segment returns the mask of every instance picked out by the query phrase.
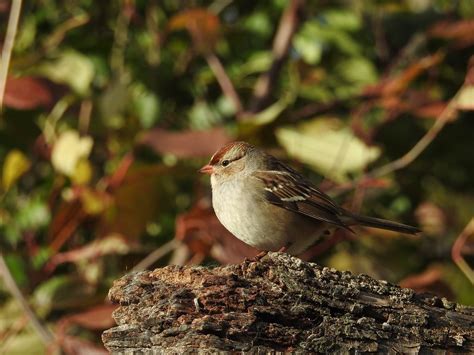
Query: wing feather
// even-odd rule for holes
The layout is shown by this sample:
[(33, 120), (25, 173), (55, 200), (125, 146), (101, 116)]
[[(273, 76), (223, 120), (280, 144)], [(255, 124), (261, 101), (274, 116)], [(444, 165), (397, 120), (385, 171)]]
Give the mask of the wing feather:
[(273, 168), (277, 168), (278, 170), (257, 171), (253, 173), (253, 177), (259, 179), (264, 185), (268, 202), (291, 211), (350, 230), (348, 226), (341, 221), (340, 217), (344, 216), (344, 210), (340, 207), (327, 195), (312, 185), (307, 181), (297, 172), (278, 161), (273, 163)]

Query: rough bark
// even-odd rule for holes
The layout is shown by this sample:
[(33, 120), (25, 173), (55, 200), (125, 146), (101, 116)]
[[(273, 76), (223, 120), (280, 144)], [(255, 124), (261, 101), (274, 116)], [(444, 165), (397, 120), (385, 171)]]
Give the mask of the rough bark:
[(474, 353), (474, 308), (459, 305), (433, 295), (425, 295), (368, 277), (321, 267), (284, 254), (270, 253), (260, 261), (222, 267), (208, 268), (195, 266), (183, 267), (174, 266), (128, 275), (115, 282), (109, 293), (110, 299), (121, 306), (113, 313), (118, 326), (104, 332), (102, 338), (107, 349), (114, 353), (170, 354), (188, 352), (208, 353), (222, 351), (262, 353), (279, 351), (306, 352), (377, 352), (408, 353), (457, 352)]

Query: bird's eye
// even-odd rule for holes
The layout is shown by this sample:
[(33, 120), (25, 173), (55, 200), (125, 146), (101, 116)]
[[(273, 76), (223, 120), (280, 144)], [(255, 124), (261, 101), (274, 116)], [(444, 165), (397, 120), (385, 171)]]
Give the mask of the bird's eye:
[(221, 164), (222, 164), (222, 166), (226, 167), (227, 166), (231, 163), (230, 162), (229, 160), (223, 160)]

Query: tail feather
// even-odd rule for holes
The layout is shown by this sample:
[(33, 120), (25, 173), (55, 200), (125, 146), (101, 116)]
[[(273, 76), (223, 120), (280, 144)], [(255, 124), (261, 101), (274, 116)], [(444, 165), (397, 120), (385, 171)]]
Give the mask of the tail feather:
[(348, 220), (343, 222), (349, 225), (359, 225), (381, 229), (389, 230), (403, 233), (412, 234), (416, 235), (422, 231), (418, 228), (400, 223), (395, 222), (378, 218), (365, 216), (354, 214), (350, 214)]

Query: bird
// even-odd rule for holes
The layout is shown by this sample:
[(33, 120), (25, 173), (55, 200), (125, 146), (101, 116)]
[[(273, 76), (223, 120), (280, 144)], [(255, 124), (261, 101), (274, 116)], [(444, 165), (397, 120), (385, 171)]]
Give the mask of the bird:
[(219, 221), (226, 229), (243, 242), (261, 251), (263, 255), (270, 251), (278, 251), (297, 256), (332, 233), (336, 229), (342, 228), (353, 233), (352, 226), (365, 226), (415, 235), (422, 231), (415, 227), (383, 219), (356, 214), (340, 206), (330, 197), (319, 189), (302, 175), (275, 157), (246, 142), (236, 141), (224, 145), (212, 156), (208, 164), (202, 167), (199, 172), (210, 175), (212, 194), (212, 206)]

